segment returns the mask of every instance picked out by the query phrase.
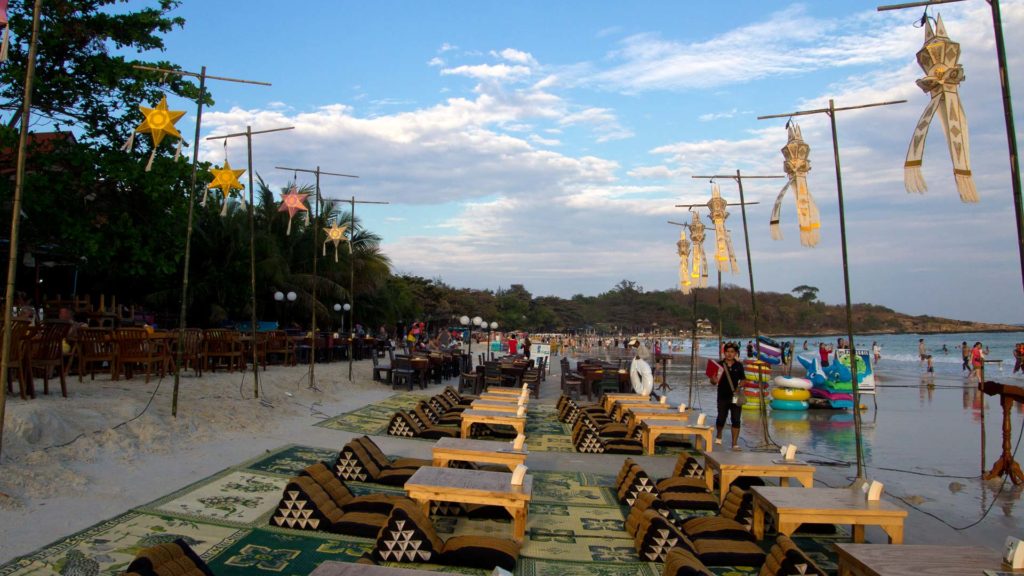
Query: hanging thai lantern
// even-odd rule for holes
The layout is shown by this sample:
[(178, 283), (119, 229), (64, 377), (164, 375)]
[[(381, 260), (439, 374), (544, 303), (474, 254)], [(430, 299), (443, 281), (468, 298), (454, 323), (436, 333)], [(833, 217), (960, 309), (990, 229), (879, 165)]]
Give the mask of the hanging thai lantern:
[[(244, 185), (239, 181), (239, 177), (246, 171), (243, 169), (235, 170), (231, 168), (229, 163), (226, 158), (222, 169), (210, 169), (215, 178), (207, 187), (207, 191), (213, 189), (220, 189), (222, 192), (222, 207), (220, 215), (225, 216), (227, 212), (228, 199), (232, 190), (244, 190)], [(204, 194), (203, 204), (205, 205), (206, 199)], [(243, 206), (245, 201), (241, 195)]]
[[(337, 222), (332, 222), (331, 226), (324, 229), (326, 235), (323, 247), (323, 255), (326, 256), (326, 247), (328, 243), (333, 243), (335, 250), (334, 260), (338, 263), (338, 247), (339, 243), (346, 240), (345, 233), (347, 229), (347, 225), (343, 226), (339, 226)], [(349, 249), (351, 254), (351, 244), (349, 241)]]
[(728, 202), (721, 198), (718, 183), (712, 183), (712, 197), (707, 204), (710, 211), (710, 217), (715, 228), (716, 246), (715, 260), (717, 269), (721, 271), (738, 273), (738, 266), (731, 248), (731, 242), (728, 231), (725, 227), (725, 221), (729, 215), (727, 211)]
[(170, 136), (179, 140), (175, 155), (175, 160), (179, 158), (182, 144), (181, 135), (175, 127), (176, 122), (184, 115), (185, 111), (173, 111), (168, 109), (166, 96), (163, 96), (159, 104), (153, 108), (138, 106), (144, 116), (144, 120), (135, 130), (121, 149), (125, 151), (131, 150), (134, 144), (134, 137), (136, 133), (149, 133), (153, 140), (153, 148), (146, 166), (145, 170), (150, 172), (155, 156), (156, 150), (165, 136)]
[(297, 212), (302, 211), (309, 212), (305, 204), (305, 199), (310, 194), (299, 193), (294, 183), (288, 190), (288, 192), (282, 194), (282, 201), (278, 209), (279, 212), (287, 212), (289, 215), (288, 225), (286, 234), (290, 235), (292, 220)]
[(677, 252), (680, 259), (679, 272), (680, 289), (683, 294), (689, 294), (693, 283), (690, 277), (689, 269), (690, 247), (690, 242), (686, 239), (685, 229), (680, 231), (680, 238), (677, 243)]
[(699, 212), (691, 211), (692, 220), (689, 226), (692, 248), (691, 253), (692, 259), (690, 276), (693, 283), (694, 287), (706, 287), (708, 275), (707, 259), (704, 247), (705, 233), (705, 225), (701, 222)]
[(779, 241), (783, 238), (780, 226), (781, 210), (782, 202), (787, 190), (792, 188), (795, 197), (801, 245), (811, 247), (815, 246), (820, 241), (820, 220), (819, 211), (808, 189), (806, 176), (810, 169), (809, 154), (810, 148), (802, 138), (802, 133), (798, 124), (790, 120), (787, 124), (788, 142), (781, 150), (784, 157), (784, 170), (788, 177), (787, 183), (783, 187), (777, 197), (771, 213), (770, 228), (772, 238)]
[(9, 36), (8, 5), (8, 0), (0, 0), (0, 23), (3, 27), (2, 40), (2, 45), (0, 45), (0, 62), (6, 61), (8, 58)]
[(928, 189), (921, 169), (925, 143), (931, 121), (937, 110), (945, 134), (952, 162), (957, 189), (963, 202), (975, 202), (979, 200), (970, 168), (969, 139), (967, 121), (958, 92), (958, 86), (965, 78), (963, 67), (958, 62), (960, 54), (960, 45), (950, 40), (939, 15), (934, 31), (929, 20), (925, 18), (925, 42), (917, 54), (918, 63), (926, 75), (916, 81), (917, 85), (932, 97), (917, 124), (909, 146), (904, 167), (905, 188), (909, 192), (923, 193)]

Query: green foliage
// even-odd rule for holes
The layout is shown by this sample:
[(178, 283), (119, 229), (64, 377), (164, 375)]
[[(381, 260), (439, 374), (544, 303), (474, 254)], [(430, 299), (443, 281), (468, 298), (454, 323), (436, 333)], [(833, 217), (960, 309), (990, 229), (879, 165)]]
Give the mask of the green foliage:
[(806, 285), (799, 285), (790, 291), (798, 294), (801, 301), (808, 302), (813, 302), (816, 300), (819, 289), (815, 287)]

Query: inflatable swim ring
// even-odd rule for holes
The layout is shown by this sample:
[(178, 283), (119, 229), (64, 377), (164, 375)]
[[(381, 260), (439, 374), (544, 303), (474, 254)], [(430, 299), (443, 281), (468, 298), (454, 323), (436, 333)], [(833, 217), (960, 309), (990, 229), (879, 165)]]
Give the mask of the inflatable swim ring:
[(645, 396), (649, 396), (653, 390), (653, 375), (650, 365), (644, 360), (636, 357), (632, 362), (630, 370), (630, 377), (633, 389), (638, 394)]
[(789, 388), (776, 388), (772, 390), (771, 395), (773, 399), (788, 401), (806, 401), (811, 395), (808, 390)]
[(799, 389), (808, 390), (814, 385), (809, 379), (795, 377), (775, 376), (774, 381), (775, 385), (781, 388)]
[(804, 411), (808, 409), (809, 405), (807, 401), (783, 400), (773, 399), (770, 404), (773, 410), (790, 411)]

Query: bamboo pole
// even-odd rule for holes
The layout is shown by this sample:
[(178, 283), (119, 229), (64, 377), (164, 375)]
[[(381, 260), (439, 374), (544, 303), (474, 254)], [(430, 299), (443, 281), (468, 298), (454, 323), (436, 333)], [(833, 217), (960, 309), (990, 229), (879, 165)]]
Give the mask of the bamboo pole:
[(245, 132), (229, 134), (221, 136), (210, 136), (205, 139), (214, 140), (245, 136), (247, 144), (249, 198), (248, 207), (248, 220), (250, 236), (250, 258), (251, 316), (251, 348), (253, 368), (254, 388), (254, 397), (259, 399), (259, 379), (257, 345), (256, 279), (255, 270), (255, 246), (254, 203), (253, 169), (252, 154), (252, 135), (270, 133), (294, 129), (294, 127), (286, 127), (255, 131), (251, 130), (251, 126), (247, 126)]
[[(23, 193), (28, 133), (30, 125), (31, 99), (35, 68), (35, 62), (42, 0), (35, 0), (33, 9), (32, 32), (30, 39), (21, 116), (21, 131), (19, 137), (18, 152), (16, 164), (15, 186), (12, 209), (7, 282), (5, 295), (2, 350), (0, 350), (0, 456), (2, 456), (3, 434), (5, 423), (6, 393), (8, 378), (7, 365), (10, 359), (12, 324), (12, 303), (14, 298), (18, 253), (18, 234), (20, 225), (21, 203)], [(21, 386), (26, 385), (20, 381)]]
[[(191, 179), (188, 195), (188, 211), (182, 281), (181, 301), (179, 317), (179, 327), (178, 350), (182, 350), (184, 346), (184, 332), (187, 326), (188, 288), (189, 283), (191, 240), (193, 228), (194, 212), (194, 200), (197, 177), (200, 134), (205, 93), (205, 84), (207, 79), (268, 86), (272, 84), (265, 82), (207, 75), (206, 66), (202, 66), (200, 73), (140, 65), (134, 65), (133, 69), (200, 78), (200, 82), (197, 103), (197, 113), (192, 164)], [(180, 384), (180, 358), (175, 362), (174, 379), (172, 398), (172, 416), (176, 417)]]

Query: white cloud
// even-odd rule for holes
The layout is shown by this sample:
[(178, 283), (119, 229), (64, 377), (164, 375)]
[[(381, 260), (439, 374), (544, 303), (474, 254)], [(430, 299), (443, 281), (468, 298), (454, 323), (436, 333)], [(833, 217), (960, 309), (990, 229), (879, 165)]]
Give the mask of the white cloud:
[(731, 110), (723, 112), (709, 113), (702, 114), (698, 116), (698, 120), (702, 122), (707, 122), (722, 119), (734, 118), (738, 114), (738, 109), (732, 108)]
[(441, 75), (458, 75), (481, 79), (501, 79), (505, 80), (528, 76), (530, 73), (530, 68), (525, 66), (517, 65), (511, 66), (504, 64), (491, 65), (483, 64), (477, 65), (464, 65), (452, 68), (445, 68), (441, 70)]
[(430, 59), (427, 63), (428, 66), (433, 67), (440, 67), (446, 64), (444, 59), (435, 56)]
[(524, 65), (534, 65), (536, 62), (530, 53), (510, 48), (506, 48), (499, 52), (495, 51), (491, 52), (491, 56)]
[(443, 53), (457, 49), (458, 47), (449, 43), (445, 42), (439, 47), (438, 52)]
[(557, 139), (544, 138), (536, 134), (529, 135), (530, 142), (544, 146), (559, 146), (563, 143)]

